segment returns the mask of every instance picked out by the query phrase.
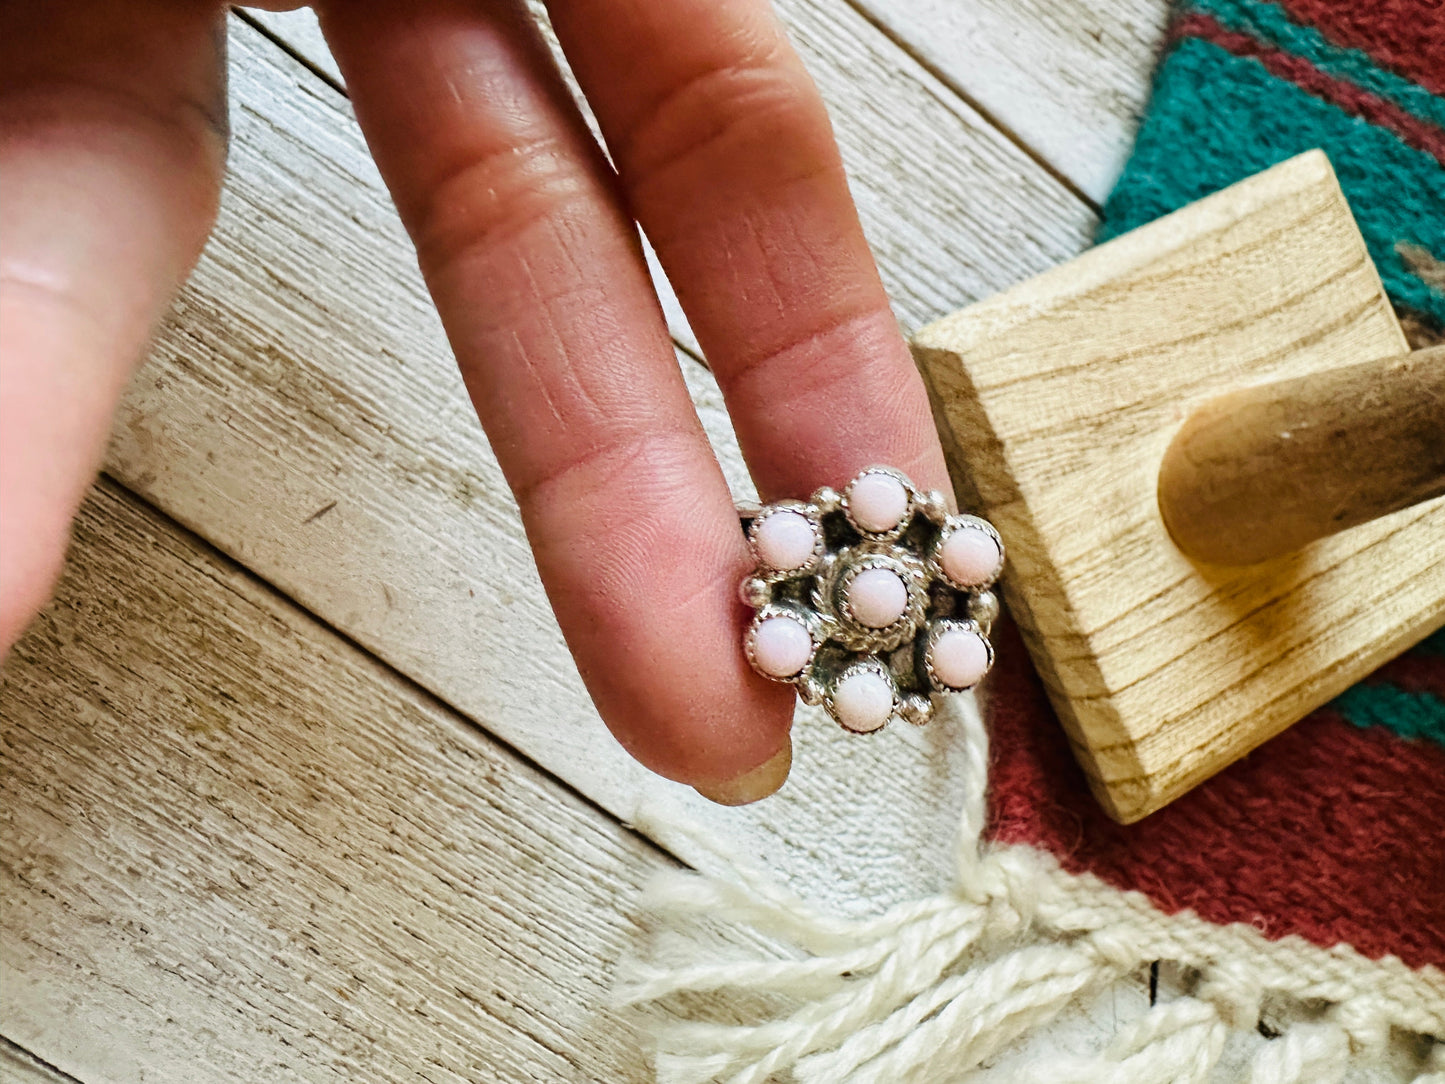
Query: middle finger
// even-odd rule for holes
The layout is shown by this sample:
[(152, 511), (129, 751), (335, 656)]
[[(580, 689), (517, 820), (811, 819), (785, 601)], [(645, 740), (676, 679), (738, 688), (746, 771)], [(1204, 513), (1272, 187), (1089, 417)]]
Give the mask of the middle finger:
[(554, 27), (603, 130), (633, 211), (655, 247), (723, 391), (744, 454), (764, 499), (805, 495), (820, 484), (840, 485), (863, 467), (882, 462), (904, 469), (920, 487), (950, 492), (943, 457), (923, 384), (896, 324), (853, 205), (825, 106), (767, 0), (547, 0)]

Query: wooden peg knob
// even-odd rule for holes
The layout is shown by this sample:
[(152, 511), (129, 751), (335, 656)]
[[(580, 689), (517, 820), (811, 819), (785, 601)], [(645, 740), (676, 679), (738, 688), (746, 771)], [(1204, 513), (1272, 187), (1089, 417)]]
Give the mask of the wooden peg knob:
[(1203, 404), (1187, 420), (1166, 451), (1160, 470), (1158, 496), (1164, 522), (1178, 549), (1198, 561), (1227, 565), (1251, 564), (1283, 555), (1315, 540), (1445, 493), (1445, 345), (1408, 354), (1231, 392)]

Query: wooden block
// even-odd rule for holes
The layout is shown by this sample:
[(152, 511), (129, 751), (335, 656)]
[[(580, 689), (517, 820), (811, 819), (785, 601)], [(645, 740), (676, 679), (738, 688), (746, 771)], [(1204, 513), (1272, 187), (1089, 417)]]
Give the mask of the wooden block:
[(1097, 796), (1113, 817), (1127, 824), (1152, 812), (1300, 718), (1445, 621), (1445, 501), (1435, 500), (1347, 531), (1266, 564), (1235, 570), (1191, 564), (1171, 543), (1159, 514), (1156, 491), (1161, 455), (1191, 409), (1222, 392), (1404, 352), (1408, 348), (1326, 157), (1317, 150), (1297, 157), (924, 329), (915, 337), (915, 353), (929, 381), (961, 497), (993, 520), (1010, 546), (1004, 593)]

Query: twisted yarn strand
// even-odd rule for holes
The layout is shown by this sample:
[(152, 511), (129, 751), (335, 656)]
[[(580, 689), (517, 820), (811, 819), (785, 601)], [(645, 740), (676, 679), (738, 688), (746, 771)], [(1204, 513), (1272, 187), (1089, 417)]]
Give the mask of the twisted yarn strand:
[(1335, 1023), (1307, 1024), (1295, 1025), (1278, 1041), (1265, 1046), (1252, 1062), (1249, 1084), (1339, 1084), (1349, 1067), (1350, 1047), (1348, 1035)]
[(1100, 1057), (1073, 1062), (1063, 1059), (1030, 1066), (1028, 1084), (1113, 1084), (1122, 1080), (1135, 1084), (1180, 1084), (1206, 1081), (1223, 1049), (1228, 1032), (1214, 1007), (1195, 998), (1182, 998), (1174, 1002), (1157, 1006), (1123, 1031)]

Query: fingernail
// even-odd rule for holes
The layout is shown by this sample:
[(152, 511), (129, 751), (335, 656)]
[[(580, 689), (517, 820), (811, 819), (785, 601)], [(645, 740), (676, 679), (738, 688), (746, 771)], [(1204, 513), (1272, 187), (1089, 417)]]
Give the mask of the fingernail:
[(778, 791), (786, 780), (790, 770), (792, 758), (791, 739), (787, 738), (781, 748), (768, 761), (728, 782), (701, 784), (693, 787), (699, 794), (715, 803), (726, 806), (739, 806), (758, 801)]

